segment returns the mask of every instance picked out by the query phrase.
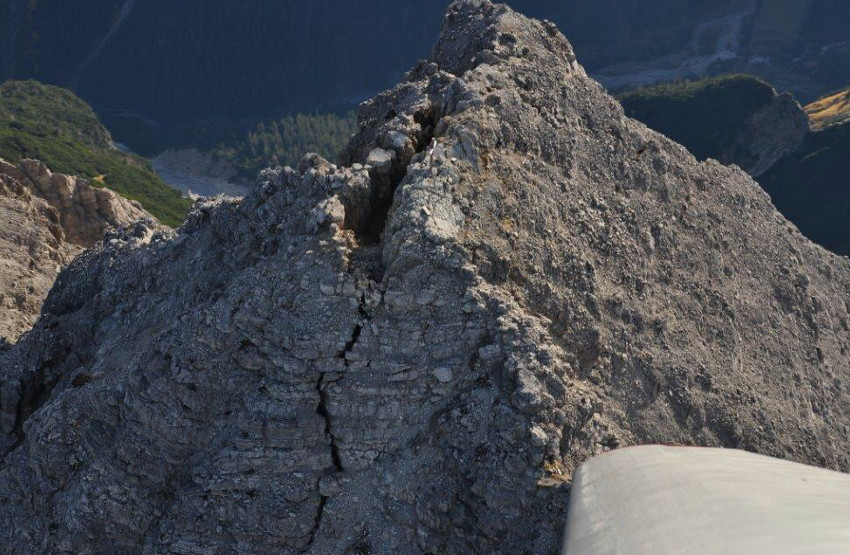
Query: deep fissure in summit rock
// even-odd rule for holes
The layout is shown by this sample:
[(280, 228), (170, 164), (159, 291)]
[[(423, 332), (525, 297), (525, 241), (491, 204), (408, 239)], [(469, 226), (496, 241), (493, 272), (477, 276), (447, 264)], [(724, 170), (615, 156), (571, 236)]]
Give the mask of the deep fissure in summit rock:
[[(439, 118), (438, 110), (429, 108), (415, 113), (413, 119), (419, 128), (412, 138), (414, 146), (413, 152), (377, 150), (372, 152), (366, 161), (375, 164), (370, 174), (371, 180), (371, 195), (369, 216), (364, 224), (357, 232), (362, 245), (367, 246), (380, 243), (394, 199), (395, 192), (407, 174), (409, 165), (413, 157), (424, 152), (433, 140)], [(392, 109), (388, 116), (397, 117), (397, 113)]]

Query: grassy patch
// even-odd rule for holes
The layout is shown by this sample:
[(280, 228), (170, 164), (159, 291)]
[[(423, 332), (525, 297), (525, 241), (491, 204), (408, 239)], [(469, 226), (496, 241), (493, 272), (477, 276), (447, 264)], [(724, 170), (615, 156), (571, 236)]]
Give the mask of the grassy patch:
[(805, 109), (811, 119), (813, 128), (818, 129), (822, 129), (830, 125), (850, 119), (850, 89), (846, 89), (826, 96), (806, 106)]

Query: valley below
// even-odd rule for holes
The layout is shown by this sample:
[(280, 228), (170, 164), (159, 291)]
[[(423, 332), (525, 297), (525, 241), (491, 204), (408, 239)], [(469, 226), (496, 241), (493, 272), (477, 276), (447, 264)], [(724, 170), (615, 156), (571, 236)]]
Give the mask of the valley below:
[(204, 153), (194, 149), (184, 149), (180, 150), (167, 150), (152, 157), (151, 161), (154, 170), (164, 182), (190, 196), (194, 195), (207, 197), (211, 197), (222, 194), (230, 196), (245, 196), (250, 189), (251, 185), (238, 176), (237, 170), (224, 160), (216, 160), (212, 154)]
[(743, 54), (744, 33), (747, 23), (756, 13), (758, 5), (757, 0), (740, 0), (727, 6), (718, 14), (697, 24), (688, 42), (680, 51), (647, 62), (630, 62), (598, 68), (591, 73), (600, 83), (613, 90), (651, 85), (683, 78), (703, 76), (716, 64), (729, 62), (740, 58)]

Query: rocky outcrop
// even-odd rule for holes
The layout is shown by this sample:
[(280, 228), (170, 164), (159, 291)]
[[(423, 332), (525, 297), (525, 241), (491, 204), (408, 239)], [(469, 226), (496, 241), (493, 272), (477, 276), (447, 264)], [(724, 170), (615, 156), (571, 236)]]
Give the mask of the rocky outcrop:
[(116, 233), (65, 269), (34, 330), (0, 358), (0, 539), (11, 553), (83, 552), (162, 553), (554, 553), (561, 538), (571, 473), (588, 456), (624, 445), (655, 443), (736, 447), (834, 468), (850, 469), (848, 374), (850, 263), (811, 244), (778, 214), (761, 188), (742, 170), (695, 160), (684, 148), (624, 116), (622, 109), (579, 65), (568, 42), (553, 25), (524, 18), (504, 6), (471, 0), (451, 4), (431, 59), (416, 66), (398, 86), (361, 106), (360, 129), (337, 166), (310, 155), (295, 169), (267, 169), (246, 199), (209, 201), (197, 207), (179, 232), (156, 231), (143, 224)]
[(751, 175), (755, 177), (761, 176), (780, 160), (801, 148), (810, 130), (809, 116), (795, 99), (788, 93), (779, 94), (774, 91), (774, 98), (770, 103), (748, 117), (739, 131), (735, 142), (725, 156), (721, 156), (722, 162), (737, 163)]
[(0, 341), (13, 342), (35, 323), (42, 304), (60, 269), (81, 250), (65, 242), (58, 212), (42, 199), (33, 196), (30, 190), (6, 173), (0, 173), (0, 220), (3, 230), (0, 234), (0, 280)]
[(780, 94), (769, 84), (751, 75), (727, 75), (693, 82), (687, 81), (668, 83), (627, 92), (619, 97), (626, 114), (685, 146), (700, 160), (714, 158), (725, 164), (736, 164), (755, 177), (759, 177), (784, 157), (799, 150), (810, 131), (809, 119), (802, 107), (787, 93)]
[(0, 258), (3, 262), (0, 266), (0, 338), (11, 343), (34, 324), (39, 314), (42, 304), (61, 269), (85, 248), (91, 247), (101, 240), (105, 231), (136, 220), (151, 217), (138, 203), (124, 199), (108, 189), (92, 187), (86, 180), (61, 174), (51, 173), (41, 162), (25, 159), (17, 167), (0, 159)]
[(36, 160), (23, 160), (17, 168), (0, 159), (0, 172), (17, 179), (37, 196), (44, 199), (59, 212), (62, 226), (67, 241), (78, 246), (90, 247), (102, 239), (105, 231), (130, 222), (151, 217), (137, 201), (129, 200), (106, 188), (92, 186), (88, 180), (76, 177), (53, 173), (42, 163)]

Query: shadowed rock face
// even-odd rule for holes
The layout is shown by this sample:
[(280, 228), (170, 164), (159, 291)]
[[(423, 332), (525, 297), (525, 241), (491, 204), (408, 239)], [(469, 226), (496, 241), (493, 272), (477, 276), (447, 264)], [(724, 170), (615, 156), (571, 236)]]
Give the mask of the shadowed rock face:
[(711, 162), (699, 164), (685, 149), (624, 116), (621, 108), (579, 66), (567, 41), (553, 26), (525, 18), (506, 7), (472, 0), (451, 4), (432, 57), (409, 72), (402, 83), (361, 106), (359, 131), (337, 166), (311, 155), (296, 169), (268, 169), (245, 200), (221, 200), (199, 205), (178, 233), (152, 232), (143, 226), (111, 236), (104, 246), (83, 255), (63, 273), (34, 331), (0, 358), (0, 538), (12, 552), (245, 553), (554, 553), (560, 541), (571, 473), (586, 457), (619, 446), (651, 442), (732, 446), (840, 469), (849, 469), (847, 377), (849, 263), (811, 244), (774, 210), (766, 194), (744, 172)]
[(783, 158), (800, 148), (810, 130), (809, 120), (801, 106), (787, 93), (775, 94), (773, 100), (767, 105), (750, 116), (745, 122), (729, 152), (720, 160), (738, 164), (753, 177), (760, 177)]
[(779, 93), (767, 83), (753, 76), (741, 75), (729, 75), (695, 82), (670, 83), (626, 93), (619, 98), (626, 114), (685, 146), (700, 160), (713, 158), (725, 164), (736, 164), (754, 177), (759, 177), (782, 159), (800, 149), (810, 131), (809, 117), (789, 93)]
[(0, 338), (13, 342), (33, 326), (40, 312), (41, 307), (60, 270), (85, 248), (91, 247), (101, 240), (105, 231), (142, 218), (152, 218), (138, 203), (124, 199), (108, 189), (91, 187), (87, 180), (50, 172), (40, 161), (25, 160), (17, 167), (0, 159), (0, 267), (0, 296)]

